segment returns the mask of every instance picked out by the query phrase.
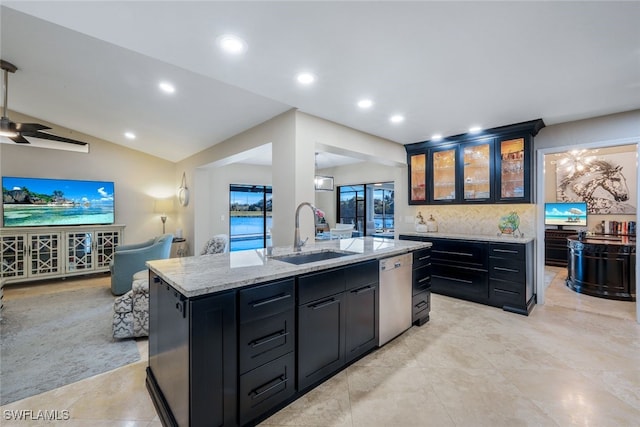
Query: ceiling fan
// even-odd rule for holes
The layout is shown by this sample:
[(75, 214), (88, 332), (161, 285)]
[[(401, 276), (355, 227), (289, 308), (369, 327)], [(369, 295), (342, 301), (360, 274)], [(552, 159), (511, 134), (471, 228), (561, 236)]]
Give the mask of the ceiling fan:
[(42, 124), (34, 123), (16, 123), (11, 121), (7, 116), (8, 84), (8, 73), (13, 73), (17, 70), (17, 66), (0, 59), (0, 67), (3, 71), (3, 77), (4, 81), (3, 88), (3, 107), (2, 116), (0, 119), (0, 136), (4, 136), (17, 143), (31, 144), (25, 137), (31, 137), (85, 146), (88, 143), (51, 134), (43, 131), (51, 128)]

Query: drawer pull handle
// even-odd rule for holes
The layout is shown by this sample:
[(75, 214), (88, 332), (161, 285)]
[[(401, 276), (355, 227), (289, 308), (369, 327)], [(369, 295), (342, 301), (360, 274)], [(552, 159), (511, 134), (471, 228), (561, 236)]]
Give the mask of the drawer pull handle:
[(474, 283), (470, 280), (461, 279), (450, 277), (435, 275), (433, 275), (433, 277), (443, 279), (459, 282), (461, 282), (467, 284), (472, 284)]
[(426, 303), (428, 302), (422, 301), (416, 305), (416, 309), (417, 307), (418, 309), (423, 307), (428, 304)]
[(334, 298), (331, 298), (329, 299), (310, 306), (308, 306), (314, 310), (316, 310), (334, 304), (338, 302), (339, 301)]
[(251, 307), (254, 308), (258, 307), (272, 303), (292, 297), (291, 296), (291, 294), (280, 294), (280, 295), (270, 298), (251, 303)]
[(422, 283), (427, 281), (430, 280), (431, 276), (427, 276), (423, 278), (418, 280), (418, 283)]
[(418, 260), (418, 261), (422, 261), (430, 258), (430, 255), (426, 255), (428, 256), (419, 257)]
[(514, 273), (518, 273), (521, 271), (517, 269), (503, 268), (505, 267), (496, 267), (498, 266), (494, 267), (494, 270), (510, 272)]
[(351, 291), (353, 293), (358, 294), (356, 295), (368, 292), (374, 289), (375, 288), (369, 285), (368, 285), (361, 288)]
[(252, 399), (255, 399), (268, 392), (276, 388), (281, 385), (285, 384), (289, 380), (284, 376), (286, 375), (282, 375), (278, 377), (261, 386), (256, 388), (249, 393)]
[(517, 254), (520, 253), (516, 250), (512, 250), (502, 249), (494, 248), (493, 251), (495, 252), (499, 252), (513, 254)]
[(438, 253), (452, 255), (458, 255), (462, 256), (473, 257), (473, 254), (460, 252), (447, 251), (437, 250), (433, 250), (433, 252)]
[(518, 295), (519, 293), (517, 292), (496, 288), (495, 287), (494, 292), (498, 293), (502, 293), (512, 295)]
[(273, 341), (287, 336), (290, 332), (286, 332), (284, 329), (277, 332), (261, 338), (259, 338), (249, 343), (249, 347), (255, 348)]

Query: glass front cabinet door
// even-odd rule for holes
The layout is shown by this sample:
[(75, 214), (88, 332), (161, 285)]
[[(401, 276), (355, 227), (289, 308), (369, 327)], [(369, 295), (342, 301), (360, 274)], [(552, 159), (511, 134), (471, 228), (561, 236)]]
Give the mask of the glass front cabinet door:
[(432, 149), (431, 154), (430, 181), (432, 185), (430, 189), (431, 199), (432, 202), (455, 202), (457, 194), (456, 189), (456, 155), (457, 151), (456, 147)]
[(462, 173), (463, 191), (462, 196), (464, 201), (485, 201), (491, 199), (492, 178), (491, 180), (492, 154), (492, 140), (476, 143), (464, 145), (461, 148), (462, 162)]
[(509, 201), (530, 201), (529, 189), (530, 175), (530, 169), (528, 166), (530, 162), (528, 146), (528, 141), (526, 137), (516, 137), (514, 138), (502, 138), (497, 141), (497, 149), (496, 162), (498, 166), (496, 169), (497, 180), (496, 191), (496, 201), (502, 202)]
[(410, 185), (409, 204), (419, 204), (423, 203), (427, 200), (426, 193), (426, 153), (416, 154), (410, 156), (409, 161), (409, 179)]

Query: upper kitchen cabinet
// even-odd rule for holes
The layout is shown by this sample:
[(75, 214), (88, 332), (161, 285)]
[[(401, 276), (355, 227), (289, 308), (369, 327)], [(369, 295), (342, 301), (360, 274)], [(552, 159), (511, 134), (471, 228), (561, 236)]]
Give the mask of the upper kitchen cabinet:
[(533, 158), (533, 137), (545, 126), (541, 119), (486, 130), (479, 133), (457, 135), (437, 141), (428, 141), (405, 145), (409, 167), (409, 204), (460, 204), (483, 203), (531, 203), (531, 170)]

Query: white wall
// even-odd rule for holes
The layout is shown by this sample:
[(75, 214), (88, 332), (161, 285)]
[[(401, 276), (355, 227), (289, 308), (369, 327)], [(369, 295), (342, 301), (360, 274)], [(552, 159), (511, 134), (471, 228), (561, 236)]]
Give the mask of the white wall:
[[(115, 223), (126, 225), (124, 243), (133, 243), (146, 240), (162, 232), (161, 215), (153, 212), (155, 199), (173, 196), (179, 184), (174, 163), (55, 125), (39, 119), (11, 112), (12, 119), (19, 122), (36, 122), (51, 126), (58, 135), (89, 142), (90, 146), (89, 153), (82, 153), (33, 147), (20, 144), (0, 144), (0, 169), (1, 175), (48, 178), (115, 181)], [(177, 214), (169, 214), (166, 225), (168, 231), (177, 229)]]

